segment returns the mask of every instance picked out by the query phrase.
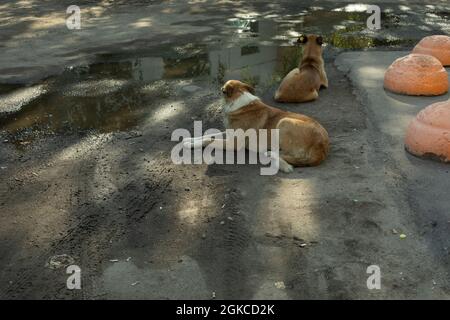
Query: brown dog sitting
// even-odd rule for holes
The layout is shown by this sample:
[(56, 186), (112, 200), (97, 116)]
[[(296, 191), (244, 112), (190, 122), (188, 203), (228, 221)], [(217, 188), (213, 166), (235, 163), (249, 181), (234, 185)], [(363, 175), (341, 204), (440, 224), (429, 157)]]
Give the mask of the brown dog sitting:
[(278, 89), (275, 94), (275, 100), (279, 102), (304, 102), (314, 100), (318, 98), (318, 91), (322, 86), (326, 88), (328, 87), (328, 81), (324, 67), (324, 62), (322, 56), (322, 45), (323, 41), (321, 36), (313, 35), (303, 36), (302, 34), (296, 42), (304, 45), (303, 56), (298, 68), (296, 68), (289, 72), (282, 81)]

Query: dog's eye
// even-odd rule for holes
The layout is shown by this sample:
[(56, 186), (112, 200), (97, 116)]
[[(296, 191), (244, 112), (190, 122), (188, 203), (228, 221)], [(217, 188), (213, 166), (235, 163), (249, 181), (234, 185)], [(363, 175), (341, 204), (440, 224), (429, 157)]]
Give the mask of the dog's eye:
[(307, 42), (307, 37), (305, 35), (301, 35), (298, 39), (297, 42), (303, 44)]
[(316, 38), (316, 41), (318, 45), (322, 45), (323, 43), (323, 38), (320, 36)]

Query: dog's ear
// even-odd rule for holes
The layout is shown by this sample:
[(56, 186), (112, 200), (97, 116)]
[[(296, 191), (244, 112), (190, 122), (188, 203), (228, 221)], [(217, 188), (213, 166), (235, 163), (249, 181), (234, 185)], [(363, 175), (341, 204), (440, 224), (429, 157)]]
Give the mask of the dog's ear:
[(244, 87), (249, 93), (254, 94), (255, 94), (255, 89), (251, 86), (247, 84), (244, 84)]
[(223, 94), (227, 96), (227, 97), (231, 97), (233, 93), (234, 89), (232, 85), (226, 85), (221, 88)]
[(307, 37), (307, 36), (303, 34), (297, 39), (297, 43), (299, 44), (303, 44), (307, 43), (308, 38)]
[(318, 36), (316, 39), (317, 44), (321, 46), (323, 43), (323, 37), (322, 36)]

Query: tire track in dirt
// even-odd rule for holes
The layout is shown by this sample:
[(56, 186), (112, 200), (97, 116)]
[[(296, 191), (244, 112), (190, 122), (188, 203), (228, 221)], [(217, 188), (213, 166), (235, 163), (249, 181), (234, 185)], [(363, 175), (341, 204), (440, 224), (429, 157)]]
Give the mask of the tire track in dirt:
[[(101, 202), (96, 197), (95, 191), (98, 186), (96, 181), (87, 177), (94, 177), (94, 167), (102, 168), (98, 173), (100, 181), (117, 178), (120, 183), (121, 178), (116, 176), (112, 178), (107, 175), (115, 175), (106, 164), (115, 162), (107, 156), (101, 154), (72, 164), (71, 173), (56, 186), (47, 189), (44, 193), (53, 195), (63, 207), (67, 208), (67, 221), (61, 226), (58, 236), (51, 241), (47, 249), (33, 252), (34, 255), (21, 262), (14, 273), (17, 277), (6, 287), (2, 288), (0, 295), (12, 299), (20, 297), (37, 298), (83, 298), (89, 295), (90, 283), (108, 255), (110, 244), (121, 237), (127, 230), (130, 224), (136, 224), (145, 217), (160, 200), (161, 196), (170, 186), (173, 179), (167, 176), (167, 171), (161, 163), (167, 159), (160, 157), (155, 160), (155, 166), (162, 169), (150, 174), (151, 178), (144, 182), (140, 179), (134, 179), (123, 187), (116, 190)], [(50, 257), (63, 253), (70, 254), (82, 268), (84, 281), (83, 286), (84, 290), (69, 291), (65, 287), (66, 276), (65, 269), (51, 270), (44, 265)], [(122, 215), (116, 212), (121, 205), (126, 213)], [(38, 290), (41, 287), (46, 287), (45, 291)], [(54, 286), (47, 285), (54, 282)]]
[[(21, 297), (36, 298), (51, 298), (55, 292), (62, 292), (61, 288), (65, 288), (65, 283), (64, 270), (54, 271), (49, 269), (46, 265), (51, 256), (63, 253), (70, 253), (75, 252), (74, 248), (70, 248), (70, 251), (64, 250), (58, 250), (52, 242), (48, 247), (44, 248), (39, 247), (32, 251), (32, 255), (26, 251), (23, 252), (27, 257), (20, 260), (18, 270), (16, 268), (14, 279), (9, 286), (2, 290), (1, 295), (12, 299)], [(76, 181), (76, 183), (70, 183), (67, 187), (65, 184), (67, 180), (63, 179), (57, 184), (50, 186), (44, 190), (45, 194), (50, 194), (59, 200), (58, 205), (69, 209), (83, 207), (84, 203), (80, 199), (85, 199), (86, 189), (85, 183), (81, 183), (82, 179), (80, 177), (86, 173), (86, 167), (81, 163), (74, 166), (70, 181)], [(64, 242), (70, 241), (69, 235), (61, 229), (70, 224), (74, 217), (69, 216), (68, 221), (57, 229), (48, 230), (49, 233), (54, 232), (58, 232), (58, 236), (62, 235), (59, 241)], [(45, 283), (53, 282), (54, 286), (47, 286), (46, 291), (38, 291), (39, 287)], [(65, 295), (72, 297), (81, 297), (79, 292), (70, 292), (66, 291)], [(24, 295), (25, 291), (27, 296)]]
[[(226, 211), (226, 232), (224, 241), (225, 253), (224, 259), (225, 267), (224, 272), (225, 298), (229, 298), (242, 295), (241, 291), (245, 289), (241, 286), (246, 283), (246, 270), (243, 270), (244, 263), (240, 263), (243, 258), (242, 255), (249, 245), (250, 238), (249, 231), (245, 226), (247, 224), (245, 216), (242, 214), (238, 205), (242, 201), (242, 197), (236, 192), (235, 188), (229, 190), (227, 194), (228, 196), (224, 204), (228, 208)], [(230, 283), (234, 283), (236, 285), (230, 285)]]

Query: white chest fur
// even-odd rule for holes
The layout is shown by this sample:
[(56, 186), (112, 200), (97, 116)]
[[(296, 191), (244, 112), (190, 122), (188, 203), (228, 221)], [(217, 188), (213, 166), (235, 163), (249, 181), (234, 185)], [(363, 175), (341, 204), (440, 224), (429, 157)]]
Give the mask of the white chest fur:
[(225, 114), (224, 121), (225, 128), (228, 128), (228, 114), (232, 112), (236, 111), (241, 108), (244, 107), (254, 101), (259, 99), (258, 97), (248, 92), (244, 92), (235, 100), (231, 102), (226, 103), (223, 107), (223, 110)]

